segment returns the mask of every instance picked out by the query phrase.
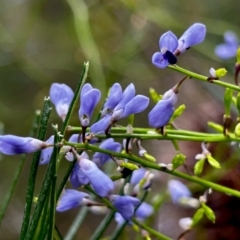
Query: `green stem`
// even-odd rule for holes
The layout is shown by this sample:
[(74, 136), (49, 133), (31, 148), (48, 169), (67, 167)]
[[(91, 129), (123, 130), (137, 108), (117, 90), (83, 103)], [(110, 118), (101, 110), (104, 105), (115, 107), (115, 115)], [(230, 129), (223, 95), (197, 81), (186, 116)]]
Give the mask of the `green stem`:
[[(37, 171), (39, 163), (39, 159), (41, 152), (39, 151), (35, 153), (34, 153), (30, 171), (30, 173), (28, 181), (26, 197), (26, 201), (24, 209), (24, 213), (23, 218), (21, 232), (20, 236), (20, 240), (25, 240), (25, 236), (28, 229), (30, 219), (32, 204), (32, 202), (34, 194), (35, 183), (36, 179)], [(47, 129), (48, 120), (50, 116), (51, 110), (52, 110), (49, 97), (44, 99), (44, 104), (40, 122), (40, 126), (37, 138), (43, 141), (45, 137)]]
[(136, 224), (143, 229), (144, 229), (149, 233), (158, 239), (163, 240), (170, 240), (172, 239), (155, 230), (149, 227), (145, 224), (141, 222), (140, 222), (134, 218), (131, 220)]
[(74, 108), (76, 104), (78, 98), (80, 94), (82, 87), (86, 81), (89, 67), (89, 62), (85, 62), (83, 66), (83, 70), (81, 76), (80, 75), (80, 80), (75, 91), (74, 96), (71, 103), (69, 107), (69, 109), (63, 124), (61, 131), (61, 135), (65, 135), (68, 124), (69, 124), (70, 118), (74, 110)]
[[(191, 77), (192, 78), (206, 82), (210, 82), (208, 80), (208, 77), (195, 73), (180, 67), (176, 65), (168, 65), (168, 68), (184, 74)], [(217, 80), (213, 80), (211, 83), (227, 88), (234, 89), (232, 90), (240, 91), (240, 87), (235, 85), (224, 82)]]
[(42, 186), (38, 199), (33, 215), (32, 220), (29, 226), (29, 228), (24, 239), (25, 240), (30, 240), (32, 239), (40, 218), (46, 199), (47, 199), (48, 191), (51, 186), (52, 180), (55, 176), (54, 177), (56, 163), (55, 163), (57, 160), (57, 154), (59, 151), (58, 147), (59, 146), (55, 145), (53, 151), (53, 152), (50, 163), (49, 163)]
[(70, 240), (74, 239), (74, 238), (76, 235), (78, 230), (86, 216), (88, 212), (88, 207), (82, 207), (82, 208), (78, 213), (76, 217), (70, 227), (64, 239), (65, 240)]
[(146, 160), (136, 156), (132, 154), (122, 153), (115, 152), (104, 149), (102, 149), (96, 146), (85, 143), (86, 144), (80, 144), (65, 142), (66, 145), (69, 145), (77, 148), (89, 150), (96, 152), (100, 152), (104, 153), (120, 158), (124, 159), (128, 159), (145, 167), (155, 169), (159, 171), (165, 172), (172, 175), (185, 179), (189, 181), (194, 182), (202, 186), (207, 188), (211, 188), (214, 190), (240, 198), (240, 192), (236, 190), (216, 184), (198, 177), (194, 176), (190, 176), (186, 174), (176, 171), (177, 170), (172, 171), (168, 170), (165, 168), (161, 167), (157, 164)]
[[(48, 239), (51, 240), (53, 239), (54, 233), (55, 221), (56, 203), (56, 190), (57, 172), (57, 157), (58, 159), (57, 147), (53, 154), (52, 172), (52, 176), (51, 191), (50, 203), (49, 210), (49, 226)], [(57, 126), (58, 125), (54, 126), (54, 133), (55, 131), (54, 138), (54, 145), (57, 146), (58, 140), (58, 128)]]
[(204, 136), (193, 136), (173, 134), (168, 134), (164, 135), (158, 134), (127, 134), (113, 133), (108, 136), (104, 135), (96, 135), (97, 138), (101, 139), (105, 139), (110, 137), (115, 139), (120, 138), (120, 139), (125, 138), (137, 138), (143, 140), (179, 140), (188, 141), (207, 142), (230, 142), (234, 141), (239, 142), (240, 138), (236, 138), (234, 134), (229, 134), (229, 136), (225, 136), (222, 134), (207, 134)]

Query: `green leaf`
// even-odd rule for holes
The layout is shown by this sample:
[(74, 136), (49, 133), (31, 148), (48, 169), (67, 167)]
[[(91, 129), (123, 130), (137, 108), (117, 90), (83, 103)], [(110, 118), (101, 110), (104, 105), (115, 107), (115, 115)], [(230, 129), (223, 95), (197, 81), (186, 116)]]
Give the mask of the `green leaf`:
[(197, 210), (192, 219), (193, 223), (192, 221), (192, 227), (196, 225), (202, 218), (204, 214), (204, 210), (205, 209), (201, 208)]
[(200, 175), (202, 172), (205, 161), (205, 159), (201, 159), (198, 161), (197, 162), (194, 167), (194, 174), (196, 175)]
[(177, 156), (176, 154), (172, 160), (173, 169), (175, 169), (184, 164), (186, 160), (186, 156), (182, 154), (177, 154)]
[(208, 219), (214, 223), (215, 223), (215, 220), (216, 218), (214, 213), (213, 210), (204, 203), (202, 203), (202, 207), (204, 211), (204, 212)]
[(207, 159), (210, 165), (214, 167), (215, 168), (220, 169), (221, 167), (218, 161), (214, 159), (210, 154), (209, 156), (208, 154)]

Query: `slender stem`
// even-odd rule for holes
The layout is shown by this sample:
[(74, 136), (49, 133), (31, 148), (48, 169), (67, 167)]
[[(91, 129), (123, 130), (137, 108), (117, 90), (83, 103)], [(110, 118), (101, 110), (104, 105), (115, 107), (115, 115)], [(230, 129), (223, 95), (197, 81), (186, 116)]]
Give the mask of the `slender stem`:
[(59, 151), (59, 147), (56, 145), (55, 144), (53, 151), (53, 152), (50, 163), (49, 163), (42, 186), (38, 199), (33, 215), (32, 220), (29, 226), (29, 230), (28, 230), (24, 239), (25, 240), (31, 240), (33, 236), (37, 226), (47, 197), (49, 188), (50, 188), (52, 181), (53, 176), (54, 178), (55, 166), (56, 163), (54, 163), (57, 159), (57, 154)]
[(83, 68), (82, 73), (80, 77), (80, 81), (78, 83), (77, 87), (75, 91), (74, 96), (71, 103), (67, 114), (62, 127), (61, 131), (61, 135), (63, 135), (64, 136), (72, 114), (78, 98), (80, 94), (80, 92), (87, 78), (88, 71), (89, 67), (89, 62), (85, 62), (83, 66)]
[[(214, 133), (205, 133), (192, 131), (179, 129), (178, 130), (172, 129), (168, 129), (167, 127), (166, 131), (166, 135), (172, 134), (177, 135), (193, 136), (198, 137), (207, 137), (211, 136), (212, 137), (216, 137), (223, 136), (223, 134)], [(157, 133), (155, 129), (151, 128), (133, 128), (133, 134), (145, 134), (154, 136), (158, 135), (162, 136), (158, 133)], [(126, 127), (112, 127), (111, 130), (111, 135), (114, 134), (118, 134), (123, 133), (125, 134), (127, 130)], [(79, 127), (75, 127), (69, 126), (67, 130), (68, 131), (72, 133), (77, 133), (81, 132), (81, 128)], [(231, 136), (234, 137), (234, 135)]]
[(151, 228), (145, 224), (141, 222), (140, 222), (134, 218), (133, 217), (132, 221), (143, 229), (144, 229), (152, 235), (158, 239), (163, 240), (170, 240), (172, 239), (159, 232)]
[(108, 213), (99, 226), (92, 236), (90, 240), (99, 240), (102, 235), (104, 232), (106, 228), (106, 226), (108, 226), (111, 222), (114, 217), (115, 213), (115, 211), (112, 211)]
[[(184, 74), (191, 77), (192, 78), (206, 82), (209, 82), (208, 79), (208, 77), (195, 73), (180, 67), (176, 65), (168, 65), (168, 68)], [(212, 80), (211, 83), (228, 88), (238, 91), (240, 91), (240, 87), (235, 85), (224, 82), (217, 80)]]
[(146, 160), (136, 156), (132, 154), (121, 153), (115, 152), (100, 148), (96, 146), (88, 144), (80, 144), (65, 142), (66, 145), (74, 146), (74, 147), (82, 149), (91, 150), (95, 152), (100, 152), (124, 159), (128, 159), (134, 162), (142, 165), (142, 166), (158, 170), (190, 181), (198, 184), (202, 186), (207, 188), (211, 188), (214, 190), (240, 198), (240, 192), (236, 190), (216, 184), (198, 177), (194, 176), (190, 176), (186, 174), (176, 171), (177, 170), (172, 171), (165, 169), (167, 168), (161, 167), (157, 164)]
[[(49, 226), (48, 239), (51, 240), (53, 239), (54, 233), (55, 221), (56, 203), (56, 190), (57, 172), (57, 157), (58, 159), (57, 147), (56, 149), (53, 153), (52, 174), (51, 193), (49, 211)], [(58, 140), (58, 128), (57, 126), (58, 125), (54, 126), (54, 133), (55, 131), (54, 138), (54, 145), (57, 146)]]
[(114, 133), (107, 136), (105, 135), (96, 135), (97, 138), (101, 139), (105, 139), (110, 137), (115, 139), (120, 138), (120, 139), (125, 138), (137, 138), (143, 140), (154, 140), (152, 139), (159, 140), (179, 140), (188, 141), (207, 142), (230, 142), (234, 141), (239, 142), (240, 138), (236, 138), (234, 134), (229, 134), (229, 136), (225, 136), (222, 134), (209, 134), (211, 133), (201, 136), (193, 136), (173, 134), (168, 134), (164, 135), (158, 134), (126, 134)]
[[(24, 240), (25, 238), (26, 233), (28, 229), (30, 218), (31, 213), (32, 203), (34, 192), (36, 178), (39, 161), (39, 158), (41, 153), (40, 151), (35, 153), (34, 153), (28, 181), (26, 199), (25, 207), (24, 208), (24, 212), (21, 231), (20, 238), (20, 240)], [(44, 104), (40, 122), (40, 126), (37, 139), (44, 140), (46, 134), (48, 121), (52, 109), (51, 106), (49, 97), (44, 99)]]
[(82, 223), (88, 212), (88, 207), (84, 206), (86, 207), (82, 207), (82, 208), (78, 213), (76, 217), (70, 227), (64, 239), (65, 240), (70, 240), (74, 239), (74, 238), (76, 235), (78, 230)]

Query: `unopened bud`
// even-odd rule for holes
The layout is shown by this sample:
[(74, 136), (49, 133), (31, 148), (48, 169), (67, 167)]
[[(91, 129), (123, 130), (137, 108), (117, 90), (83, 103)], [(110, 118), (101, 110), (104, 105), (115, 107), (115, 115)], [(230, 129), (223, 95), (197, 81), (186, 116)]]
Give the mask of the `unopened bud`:
[(216, 219), (215, 215), (211, 208), (209, 208), (206, 204), (202, 202), (201, 204), (205, 214), (209, 220), (213, 222), (214, 223), (215, 223), (215, 219)]
[(214, 167), (215, 168), (220, 169), (221, 167), (218, 161), (216, 160), (209, 154), (207, 157), (207, 159), (210, 165)]
[(226, 116), (230, 116), (230, 111), (232, 99), (233, 93), (232, 89), (226, 88), (224, 96), (224, 102), (225, 110), (225, 114)]
[(181, 105), (174, 111), (173, 115), (170, 120), (169, 122), (173, 122), (177, 117), (181, 116), (186, 108), (187, 107), (183, 104)]
[(195, 226), (202, 218), (204, 214), (204, 210), (205, 209), (201, 208), (197, 210), (192, 219), (193, 220), (192, 225), (193, 226)]
[(202, 158), (204, 159), (200, 159), (199, 162), (198, 160), (194, 167), (194, 174), (196, 175), (200, 175), (202, 172), (205, 161), (205, 158)]
[(146, 159), (152, 162), (156, 162), (156, 159), (151, 155), (146, 152), (143, 154), (143, 155), (145, 159)]
[(219, 124), (213, 122), (209, 122), (207, 123), (209, 127), (217, 131), (218, 132), (222, 133), (223, 131), (223, 126)]
[(119, 163), (120, 168), (121, 167), (127, 168), (131, 170), (135, 170), (139, 169), (137, 165), (127, 162), (121, 161)]
[(217, 69), (216, 72), (215, 70), (217, 78), (220, 78), (226, 75), (227, 71), (225, 68), (219, 68), (221, 69)]
[(236, 136), (236, 137), (240, 138), (240, 123), (238, 123), (235, 128), (234, 132)]
[(238, 112), (239, 117), (240, 115), (240, 93), (238, 93), (236, 99), (236, 105)]
[(173, 169), (175, 169), (184, 164), (186, 160), (186, 156), (182, 154), (177, 154), (177, 156), (176, 154), (172, 160)]
[(240, 64), (240, 46), (237, 51), (236, 57), (237, 59), (237, 64)]
[(149, 92), (150, 96), (153, 102), (156, 103), (160, 100), (159, 96), (155, 89), (151, 88), (150, 87)]

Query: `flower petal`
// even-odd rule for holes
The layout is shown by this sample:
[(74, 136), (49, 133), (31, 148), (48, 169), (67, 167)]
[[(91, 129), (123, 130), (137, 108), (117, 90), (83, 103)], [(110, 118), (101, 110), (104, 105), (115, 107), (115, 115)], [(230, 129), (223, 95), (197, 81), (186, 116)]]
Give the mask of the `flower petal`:
[(79, 165), (79, 163), (76, 163), (74, 167), (70, 176), (70, 181), (73, 187), (76, 188), (77, 188), (83, 185), (87, 185), (89, 183), (89, 179), (87, 177), (82, 171)]
[(105, 131), (109, 125), (111, 121), (111, 116), (108, 114), (106, 115), (101, 119), (97, 122), (93, 124), (90, 128), (90, 131), (94, 133), (100, 133), (105, 132)]
[(114, 109), (114, 111), (116, 111), (120, 109), (124, 109), (125, 105), (134, 97), (135, 93), (135, 87), (133, 83), (132, 83), (127, 86), (127, 87), (124, 91), (122, 95), (122, 97), (120, 101)]
[(122, 97), (122, 89), (120, 84), (118, 83), (116, 83), (111, 87), (108, 98), (104, 105), (104, 109), (106, 108), (112, 110), (113, 110), (120, 101)]
[(139, 183), (141, 179), (143, 179), (145, 174), (147, 170), (144, 168), (142, 167), (137, 170), (134, 170), (132, 173), (132, 175), (130, 180), (130, 184), (134, 186), (138, 184)]
[(215, 51), (216, 56), (217, 56), (222, 59), (228, 59), (236, 56), (237, 51), (238, 47), (238, 46), (227, 44), (220, 44), (216, 46)]
[(224, 34), (224, 39), (227, 44), (238, 46), (239, 45), (239, 41), (235, 33), (231, 31), (226, 31)]
[(1, 136), (0, 137), (0, 152), (7, 155), (12, 155), (24, 153), (30, 153), (35, 152), (44, 148), (46, 144), (44, 142), (34, 138), (28, 137), (21, 137), (13, 135), (3, 135)]
[(122, 117), (126, 117), (132, 114), (135, 114), (144, 111), (147, 107), (149, 103), (149, 98), (145, 96), (141, 95), (137, 95), (129, 101), (126, 105), (124, 109), (124, 112)]
[(168, 100), (160, 100), (150, 112), (149, 111), (148, 118), (149, 124), (151, 127), (158, 128), (165, 126), (169, 121), (172, 115), (173, 115), (174, 109), (172, 103)]
[(57, 205), (56, 210), (59, 212), (67, 211), (68, 210), (76, 207), (80, 205), (83, 199), (83, 198), (88, 197), (90, 196), (86, 193), (71, 189), (66, 189), (62, 195)]
[(159, 42), (160, 49), (165, 48), (171, 52), (173, 52), (177, 49), (178, 45), (178, 39), (175, 34), (174, 34), (170, 31), (169, 31), (165, 33), (160, 37)]
[(82, 171), (87, 177), (89, 180), (91, 184), (91, 185), (97, 194), (102, 197), (106, 197), (109, 193), (111, 191), (114, 189), (114, 184), (112, 180), (104, 173), (99, 169), (95, 163), (87, 159), (81, 159), (79, 164)]
[(178, 50), (181, 52), (183, 52), (190, 47), (197, 44), (201, 43), (204, 39), (206, 35), (206, 26), (203, 24), (199, 23), (195, 23), (188, 28), (180, 38), (178, 41)]
[(181, 198), (191, 197), (191, 193), (189, 189), (181, 182), (177, 180), (170, 180), (168, 183), (168, 190), (172, 199), (173, 203), (178, 203)]
[(152, 58), (152, 62), (156, 67), (161, 68), (166, 68), (169, 64), (169, 63), (165, 58), (164, 60), (163, 53), (159, 52), (157, 52), (153, 54)]
[(135, 213), (136, 218), (137, 218), (141, 221), (143, 221), (152, 214), (154, 210), (152, 206), (151, 205), (144, 202), (142, 202), (140, 206), (138, 208)]
[[(41, 165), (48, 164), (51, 158), (53, 150), (53, 147), (50, 147), (43, 149), (41, 152), (39, 163)], [(53, 144), (54, 142), (54, 137), (53, 135), (45, 142), (48, 144)]]
[[(99, 148), (100, 148), (116, 152), (120, 152), (122, 147), (120, 143), (116, 142), (111, 138), (108, 139), (102, 142), (99, 146)], [(92, 160), (98, 167), (100, 167), (105, 164), (105, 163), (111, 159), (110, 155), (108, 154), (97, 152), (95, 153), (94, 154)]]

